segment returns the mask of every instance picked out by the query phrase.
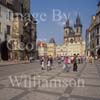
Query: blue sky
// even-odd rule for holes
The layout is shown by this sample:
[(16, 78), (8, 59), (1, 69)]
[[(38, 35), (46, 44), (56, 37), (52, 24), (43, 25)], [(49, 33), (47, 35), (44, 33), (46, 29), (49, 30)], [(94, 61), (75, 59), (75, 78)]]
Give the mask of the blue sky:
[(63, 42), (64, 28), (64, 24), (67, 18), (71, 19), (70, 20), (71, 27), (72, 26), (73, 26), (75, 22), (77, 14), (79, 14), (81, 18), (81, 21), (83, 25), (83, 37), (85, 36), (85, 32), (89, 25), (91, 20), (91, 16), (96, 14), (97, 9), (97, 7), (98, 9), (97, 4), (99, 0), (31, 0), (31, 12), (35, 18), (36, 18), (38, 23), (37, 24), (37, 32), (38, 40), (43, 40), (48, 42), (51, 39), (49, 38), (54, 38), (55, 40), (58, 44), (62, 44)]

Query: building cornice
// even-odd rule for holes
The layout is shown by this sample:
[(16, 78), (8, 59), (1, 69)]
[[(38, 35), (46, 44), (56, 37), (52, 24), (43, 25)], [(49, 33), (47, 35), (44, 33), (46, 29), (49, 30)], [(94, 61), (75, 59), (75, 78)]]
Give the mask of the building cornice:
[(0, 1), (0, 5), (1, 5), (11, 10), (14, 10), (13, 5), (7, 4)]

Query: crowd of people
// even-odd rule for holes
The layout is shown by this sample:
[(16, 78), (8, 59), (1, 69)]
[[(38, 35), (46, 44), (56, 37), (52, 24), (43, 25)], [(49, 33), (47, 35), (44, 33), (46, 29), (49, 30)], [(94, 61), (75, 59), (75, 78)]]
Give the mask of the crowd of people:
[(69, 56), (64, 57), (64, 62), (63, 67), (64, 71), (69, 72), (70, 68), (70, 64), (73, 64), (73, 71), (77, 71), (78, 66), (77, 63), (77, 55), (74, 55), (73, 59), (68, 57)]
[(41, 69), (43, 70), (47, 69), (47, 71), (48, 71), (52, 70), (53, 66), (54, 59), (55, 61), (57, 61), (58, 64), (62, 64), (62, 68), (65, 72), (69, 72), (72, 64), (73, 70), (73, 71), (77, 71), (78, 67), (78, 63), (79, 64), (83, 63), (84, 60), (83, 57), (81, 57), (77, 55), (73, 54), (75, 55), (72, 57), (64, 56), (62, 57), (58, 57), (55, 59), (51, 56), (44, 57), (40, 57), (40, 61)]
[(52, 70), (53, 61), (53, 57), (51, 56), (47, 57), (41, 57), (40, 60), (41, 69), (44, 70), (45, 68), (45, 64), (47, 67), (47, 71)]

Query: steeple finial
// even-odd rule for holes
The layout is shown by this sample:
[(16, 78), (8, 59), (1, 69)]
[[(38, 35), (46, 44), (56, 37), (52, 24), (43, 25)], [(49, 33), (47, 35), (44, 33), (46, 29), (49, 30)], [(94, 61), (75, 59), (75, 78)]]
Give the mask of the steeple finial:
[(67, 27), (69, 27), (70, 23), (68, 18), (67, 17), (66, 26)]
[(65, 25), (65, 28), (69, 28), (70, 27), (70, 23), (68, 15), (67, 17)]
[(76, 22), (74, 26), (82, 26), (80, 16), (81, 15), (77, 14)]

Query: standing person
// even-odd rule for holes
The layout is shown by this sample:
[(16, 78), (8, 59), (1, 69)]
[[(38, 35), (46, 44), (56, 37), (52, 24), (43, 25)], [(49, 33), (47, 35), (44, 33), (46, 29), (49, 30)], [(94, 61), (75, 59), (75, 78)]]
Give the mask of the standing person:
[(89, 59), (89, 63), (93, 64), (94, 61), (92, 55), (90, 55)]
[(71, 58), (69, 56), (68, 60), (68, 64), (71, 64)]
[(73, 63), (73, 59), (75, 58), (71, 57), (71, 63)]
[(69, 70), (68, 65), (69, 64), (68, 60), (69, 62), (68, 57), (65, 57), (64, 60), (64, 71), (69, 72)]
[(58, 64), (61, 64), (61, 58), (59, 56), (57, 59)]
[(61, 57), (62, 63), (64, 60), (64, 56)]
[(51, 64), (50, 69), (51, 71), (53, 64), (53, 57), (51, 55), (49, 59), (50, 61), (50, 66)]
[(42, 56), (41, 63), (41, 69), (44, 70), (44, 58)]
[(53, 64), (53, 59), (54, 58), (50, 57), (50, 62), (52, 66)]
[(89, 63), (92, 63), (91, 58), (91, 56), (89, 56)]
[(89, 56), (86, 56), (86, 62), (89, 63)]
[(77, 66), (78, 68), (77, 63), (77, 57), (78, 56), (74, 55), (73, 64), (73, 71), (77, 71)]
[(92, 58), (92, 64), (94, 64), (94, 57), (92, 56), (91, 60)]
[(47, 71), (51, 70), (51, 65), (50, 58), (48, 58), (47, 63)]

